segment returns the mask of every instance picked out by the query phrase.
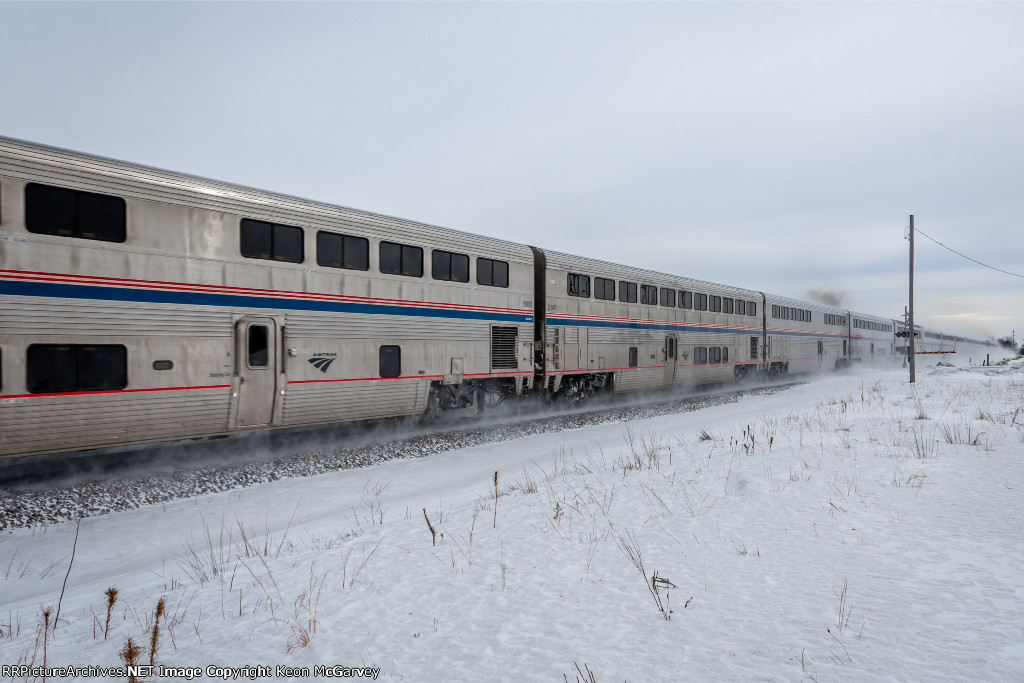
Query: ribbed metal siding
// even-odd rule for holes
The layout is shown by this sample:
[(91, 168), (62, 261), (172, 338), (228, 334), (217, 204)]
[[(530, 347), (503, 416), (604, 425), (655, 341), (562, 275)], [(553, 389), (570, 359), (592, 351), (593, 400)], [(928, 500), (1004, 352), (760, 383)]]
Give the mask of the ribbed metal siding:
[(285, 426), (346, 421), (380, 417), (415, 414), (425, 409), (428, 382), (420, 379), (380, 380), (371, 382), (332, 382), (289, 385), (286, 392), (282, 419)]
[(165, 440), (223, 433), (228, 431), (229, 388), (203, 390), (142, 393), (132, 392), (78, 396), (28, 398), (28, 403), (0, 405), (0, 456), (26, 455), (65, 450), (70, 445), (78, 450), (123, 444)]

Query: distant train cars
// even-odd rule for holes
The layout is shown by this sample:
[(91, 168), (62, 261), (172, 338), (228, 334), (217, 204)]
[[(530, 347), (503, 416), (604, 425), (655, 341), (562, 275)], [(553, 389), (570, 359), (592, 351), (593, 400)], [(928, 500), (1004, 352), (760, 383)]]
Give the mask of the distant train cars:
[[(888, 361), (900, 355), (902, 323), (832, 307), (589, 259), (480, 236), (0, 137), (0, 456), (7, 457), (219, 435), (242, 431), (455, 411), (470, 415), (509, 397), (537, 394), (579, 401), (599, 391), (623, 392), (730, 381), (752, 373), (776, 375), (824, 371), (856, 361)], [(919, 330), (921, 350), (951, 351), (968, 340)]]

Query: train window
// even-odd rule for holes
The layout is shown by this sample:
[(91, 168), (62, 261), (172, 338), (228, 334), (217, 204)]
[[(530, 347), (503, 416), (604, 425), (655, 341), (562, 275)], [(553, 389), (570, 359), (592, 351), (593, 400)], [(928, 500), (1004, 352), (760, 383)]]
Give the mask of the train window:
[(658, 287), (651, 285), (645, 285), (643, 283), (640, 287), (640, 303), (642, 304), (657, 305), (658, 301)]
[(173, 368), (173, 362), (169, 360), (155, 360), (152, 365), (153, 369), (159, 371), (169, 370)]
[(629, 367), (638, 367), (638, 347), (629, 347)]
[(676, 290), (662, 287), (660, 297), (660, 304), (663, 306), (672, 307), (676, 307)]
[(679, 307), (687, 309), (693, 309), (693, 296), (692, 292), (681, 290), (679, 292)]
[(736, 315), (746, 315), (746, 302), (742, 300), (735, 300), (736, 310)]
[(747, 301), (747, 315), (753, 316), (757, 316), (757, 306), (755, 302)]
[(709, 363), (716, 364), (721, 362), (721, 347), (712, 347), (708, 349), (709, 353)]
[(707, 364), (708, 355), (708, 351), (707, 347), (694, 347), (694, 364), (697, 365)]
[(637, 284), (635, 283), (624, 281), (619, 281), (619, 302), (636, 303), (637, 301)]
[(720, 296), (712, 295), (710, 298), (710, 312), (721, 312), (722, 308), (722, 299)]
[(772, 319), (778, 319), (781, 317), (780, 306), (776, 305), (772, 305)]
[(480, 257), (477, 260), (477, 283), (481, 285), (500, 287), (509, 287), (509, 267), (507, 262)]
[(401, 373), (401, 351), (399, 346), (395, 345), (382, 345), (379, 350), (379, 373), (382, 378), (398, 377)]
[(300, 227), (277, 224), (249, 219), (242, 219), (240, 223), (240, 252), (243, 257), (300, 263), (304, 260), (303, 231)]
[(469, 259), (467, 255), (440, 250), (432, 250), (432, 279), (469, 283)]
[(124, 242), (126, 238), (126, 202), (119, 197), (50, 186), (30, 182), (25, 189), (26, 228), (29, 232), (114, 242)]
[(321, 266), (365, 271), (369, 269), (369, 239), (322, 231), (318, 231), (316, 245), (317, 252), (316, 256), (317, 264)]
[(567, 279), (568, 293), (570, 296), (590, 298), (590, 276), (578, 274), (569, 273)]
[(263, 368), (268, 366), (268, 326), (261, 324), (249, 324), (247, 331), (247, 360), (249, 368)]
[(722, 303), (723, 305), (723, 312), (729, 314), (734, 313), (734, 300), (731, 298), (724, 298)]
[(381, 241), (379, 247), (379, 269), (381, 273), (392, 274), (414, 277), (423, 277), (423, 249), (419, 247), (398, 244), (393, 242)]
[(611, 301), (615, 301), (615, 281), (612, 279), (597, 277), (595, 279), (595, 290), (594, 295), (596, 299), (606, 300)]
[(127, 347), (119, 345), (33, 344), (29, 346), (27, 354), (27, 388), (30, 393), (56, 393), (86, 391), (120, 390), (127, 386)]
[(704, 311), (708, 310), (708, 295), (699, 293), (695, 293), (694, 307), (695, 309)]
[(728, 347), (722, 347), (722, 362), (727, 364), (728, 360)]

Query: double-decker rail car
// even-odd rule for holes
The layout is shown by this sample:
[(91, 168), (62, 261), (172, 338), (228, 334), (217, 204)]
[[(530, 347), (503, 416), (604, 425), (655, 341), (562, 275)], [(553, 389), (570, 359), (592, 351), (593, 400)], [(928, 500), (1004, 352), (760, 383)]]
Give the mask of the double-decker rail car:
[(238, 431), (414, 414), (446, 408), (477, 410), (486, 397), (527, 392), (533, 382), (533, 252), (523, 245), (12, 140), (0, 138), (0, 455), (13, 456), (222, 434)]
[(891, 362), (895, 356), (894, 336), (895, 326), (894, 320), (868, 314), (850, 311), (851, 327), (850, 333), (853, 352), (852, 357), (854, 361), (874, 363)]
[(611, 386), (615, 393), (731, 381), (757, 369), (760, 359), (759, 345), (763, 334), (762, 293), (549, 251), (543, 253), (544, 311), (538, 311), (538, 322), (543, 326), (544, 370), (547, 389), (554, 394), (564, 393), (573, 398), (585, 398), (595, 391)]
[(850, 360), (849, 329), (849, 312), (845, 309), (769, 294), (765, 295), (767, 366), (769, 374), (794, 374), (818, 372), (846, 366)]

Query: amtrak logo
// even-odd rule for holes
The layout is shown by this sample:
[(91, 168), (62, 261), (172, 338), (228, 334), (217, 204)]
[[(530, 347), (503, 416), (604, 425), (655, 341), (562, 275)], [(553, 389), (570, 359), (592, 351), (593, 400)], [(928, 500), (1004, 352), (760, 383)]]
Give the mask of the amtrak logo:
[(321, 354), (308, 359), (309, 363), (324, 373), (326, 373), (331, 364), (336, 360), (336, 354)]

